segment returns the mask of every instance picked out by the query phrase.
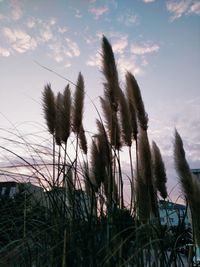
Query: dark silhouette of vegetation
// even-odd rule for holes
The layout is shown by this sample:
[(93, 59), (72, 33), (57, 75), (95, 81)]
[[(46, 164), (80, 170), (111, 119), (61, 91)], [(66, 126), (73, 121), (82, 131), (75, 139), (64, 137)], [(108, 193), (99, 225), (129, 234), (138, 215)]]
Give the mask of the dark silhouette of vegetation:
[[(17, 135), (20, 141), (12, 141), (16, 145), (21, 146), (31, 154), (30, 161), (16, 152), (1, 146), (1, 150), (17, 158), (20, 164), (15, 166), (19, 176), (21, 168), (26, 169), (30, 174), (26, 176), (43, 189), (40, 197), (25, 190), (20, 191), (13, 197), (5, 196), (0, 198), (0, 266), (21, 267), (29, 266), (58, 267), (101, 267), (122, 266), (126, 267), (135, 266), (184, 266), (181, 248), (189, 243), (200, 245), (199, 197), (200, 189), (199, 184), (191, 174), (186, 160), (181, 138), (176, 130), (175, 134), (174, 155), (176, 167), (183, 192), (192, 214), (192, 230), (185, 225), (186, 212), (184, 217), (180, 218), (177, 226), (161, 225), (159, 214), (159, 201), (161, 197), (166, 204), (169, 199), (166, 184), (167, 180), (164, 163), (159, 149), (155, 142), (150, 148), (148, 136), (148, 116), (146, 112), (139, 86), (133, 74), (129, 72), (126, 75), (126, 88), (120, 88), (117, 67), (111, 44), (104, 35), (102, 42), (102, 72), (104, 76), (104, 94), (100, 98), (103, 114), (103, 120), (98, 110), (97, 131), (90, 137), (83, 125), (84, 99), (86, 95), (83, 75), (79, 73), (73, 98), (68, 83), (63, 91), (55, 96), (50, 84), (45, 85), (42, 97), (42, 104), (48, 132), (48, 143), (34, 144), (28, 142), (24, 137)], [(122, 171), (121, 160), (122, 147), (127, 147), (130, 161), (130, 201), (128, 204), (124, 187), (125, 176)], [(136, 156), (134, 162), (132, 155), (133, 151)], [(191, 258), (187, 265), (191, 265)]]

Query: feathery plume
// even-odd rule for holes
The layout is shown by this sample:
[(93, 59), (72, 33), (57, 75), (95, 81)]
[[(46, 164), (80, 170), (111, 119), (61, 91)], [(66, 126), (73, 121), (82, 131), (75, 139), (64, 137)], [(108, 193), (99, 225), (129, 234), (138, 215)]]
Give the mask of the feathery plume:
[(73, 117), (73, 128), (74, 132), (79, 133), (82, 123), (83, 114), (84, 96), (85, 92), (84, 91), (84, 81), (83, 77), (81, 73), (80, 72), (78, 77), (75, 94), (74, 99)]
[(105, 36), (103, 36), (102, 43), (102, 71), (105, 77), (106, 81), (104, 84), (104, 94), (106, 98), (108, 98), (111, 108), (112, 111), (117, 112), (118, 106), (118, 99), (119, 85), (117, 69), (116, 67), (115, 60), (112, 48), (109, 42)]
[(183, 143), (181, 138), (176, 129), (175, 132), (175, 137), (174, 152), (175, 166), (176, 170), (179, 175), (180, 183), (181, 183), (181, 187), (183, 191), (186, 198), (190, 199), (190, 197), (193, 193), (192, 181), (192, 177), (189, 166), (185, 157), (185, 152), (183, 147)]
[(200, 193), (200, 185), (196, 178), (197, 177), (192, 176), (190, 169), (185, 156), (185, 153), (182, 140), (176, 129), (175, 132), (175, 138), (174, 151), (175, 167), (177, 172), (179, 176), (179, 180), (186, 199), (188, 202), (191, 211), (193, 227), (194, 239), (197, 244), (200, 245), (200, 216), (199, 218), (200, 210), (200, 201), (199, 197)]
[(137, 140), (138, 129), (136, 113), (133, 101), (132, 88), (131, 83), (128, 82), (128, 79), (126, 75), (126, 94), (128, 105), (130, 116), (132, 131), (133, 136), (134, 140)]
[(196, 177), (193, 174), (192, 179), (193, 194), (191, 197), (191, 206), (192, 216), (195, 239), (195, 243), (196, 242), (199, 247), (200, 245), (200, 215), (199, 217), (200, 211), (200, 200), (199, 195), (200, 197), (200, 184)]
[(167, 191), (166, 184), (167, 180), (165, 168), (164, 162), (163, 162), (159, 147), (157, 145), (153, 140), (152, 144), (153, 168), (155, 180), (155, 183), (156, 187), (160, 193), (160, 194), (163, 199), (167, 198)]
[(65, 144), (66, 143), (68, 139), (70, 134), (71, 122), (71, 93), (69, 85), (67, 85), (64, 90), (63, 95), (63, 103), (62, 120), (61, 124), (62, 126), (62, 140)]
[(120, 87), (119, 92), (119, 97), (120, 117), (122, 133), (122, 138), (125, 144), (130, 147), (132, 142), (132, 136), (131, 121), (130, 114), (128, 106), (127, 101), (123, 92)]
[(103, 157), (104, 163), (106, 166), (109, 165), (109, 164), (111, 160), (111, 153), (110, 146), (106, 132), (104, 127), (102, 123), (97, 119), (96, 121), (98, 132), (98, 136), (97, 134), (98, 139), (98, 143), (99, 149), (101, 152)]
[(51, 88), (51, 86), (52, 85), (48, 84), (44, 87), (43, 95), (43, 99), (42, 97), (43, 103), (43, 108), (47, 125), (48, 127), (49, 132), (53, 135), (55, 130), (56, 112), (55, 103), (55, 99), (54, 94)]
[(116, 202), (118, 199), (118, 193), (116, 188), (113, 187), (117, 185), (116, 184), (114, 185), (112, 169), (112, 155), (110, 143), (109, 144), (108, 138), (103, 125), (99, 120), (95, 121), (97, 122), (98, 133), (96, 136), (97, 140), (98, 148), (101, 154), (100, 155), (102, 161), (102, 165), (106, 166), (105, 167), (105, 169), (103, 179), (102, 181), (105, 195), (108, 201), (111, 204), (112, 199), (114, 198)]
[(80, 147), (83, 151), (85, 155), (86, 153), (87, 155), (87, 140), (85, 135), (85, 131), (83, 127), (83, 125), (81, 125), (79, 132)]
[(104, 180), (105, 168), (104, 161), (103, 163), (101, 151), (99, 149), (97, 144), (93, 141), (92, 140), (91, 157), (91, 166), (92, 176), (95, 182), (95, 183), (97, 190), (100, 186), (102, 181)]
[(62, 121), (63, 105), (63, 97), (61, 93), (60, 92), (57, 94), (56, 101), (56, 115), (55, 132), (55, 137), (56, 143), (57, 145), (61, 145), (62, 129)]
[(107, 102), (104, 98), (100, 97), (100, 99), (104, 115), (107, 129), (108, 129), (109, 138), (112, 146), (113, 146), (118, 150), (119, 150), (121, 146), (120, 135), (120, 130), (117, 115), (114, 111), (113, 113), (112, 110), (108, 101)]
[(133, 102), (140, 126), (144, 131), (146, 131), (148, 127), (148, 116), (146, 112), (145, 111), (144, 105), (141, 94), (140, 89), (136, 80), (134, 76), (129, 72), (127, 72), (126, 76), (127, 86), (131, 88), (128, 90), (132, 90), (132, 97), (131, 101), (133, 101)]
[(151, 153), (148, 139), (147, 132), (142, 130), (140, 131), (139, 140), (139, 175), (141, 175), (142, 182), (147, 186), (148, 192), (149, 203), (150, 211), (150, 215), (154, 215), (156, 218), (158, 215), (158, 207), (156, 194), (153, 182), (152, 173), (152, 164)]

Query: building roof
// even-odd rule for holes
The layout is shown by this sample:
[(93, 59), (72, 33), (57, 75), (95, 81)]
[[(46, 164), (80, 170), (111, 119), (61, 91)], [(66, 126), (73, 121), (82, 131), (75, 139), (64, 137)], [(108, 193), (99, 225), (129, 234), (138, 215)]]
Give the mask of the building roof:
[(160, 208), (166, 208), (170, 210), (185, 210), (186, 208), (186, 206), (182, 204), (176, 203), (175, 203), (168, 201), (160, 200), (159, 203)]

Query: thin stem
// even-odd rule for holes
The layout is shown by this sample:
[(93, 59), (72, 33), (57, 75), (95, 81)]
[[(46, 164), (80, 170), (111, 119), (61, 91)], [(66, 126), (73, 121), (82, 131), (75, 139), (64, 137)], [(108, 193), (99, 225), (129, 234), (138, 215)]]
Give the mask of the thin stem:
[(53, 134), (53, 187), (55, 187), (55, 138)]
[(131, 146), (129, 146), (129, 157), (130, 161), (131, 175), (131, 195), (130, 208), (130, 212), (132, 215), (132, 210), (134, 205), (135, 207), (135, 195), (134, 188), (135, 190), (134, 186), (135, 188), (134, 181), (133, 168), (132, 157)]

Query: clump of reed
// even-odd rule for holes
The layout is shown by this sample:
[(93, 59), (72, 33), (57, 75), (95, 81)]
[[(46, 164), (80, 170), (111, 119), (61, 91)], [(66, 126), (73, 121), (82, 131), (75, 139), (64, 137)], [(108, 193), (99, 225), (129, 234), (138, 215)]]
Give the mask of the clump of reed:
[(188, 164), (185, 155), (185, 153), (182, 140), (177, 130), (175, 130), (174, 156), (176, 169), (179, 176), (178, 176), (180, 183), (181, 188), (184, 194), (186, 201), (189, 205), (190, 210), (191, 212), (193, 233), (194, 243), (200, 245), (200, 220), (199, 216), (200, 212), (200, 200), (199, 196), (200, 192), (200, 184), (196, 177), (192, 175)]
[[(18, 157), (35, 176), (37, 181), (45, 189), (44, 200), (40, 202), (37, 209), (27, 206), (27, 202), (22, 199), (20, 221), (23, 225), (23, 231), (19, 231), (21, 238), (14, 236), (14, 240), (6, 240), (0, 251), (4, 255), (9, 259), (3, 262), (8, 262), (15, 251), (24, 259), (19, 261), (22, 267), (26, 258), (30, 259), (30, 265), (60, 267), (77, 266), (170, 266), (179, 262), (178, 253), (167, 240), (171, 238), (169, 226), (164, 227), (160, 224), (159, 211), (159, 199), (161, 198), (167, 201), (168, 196), (166, 184), (167, 180), (165, 168), (160, 150), (155, 142), (150, 146), (148, 134), (148, 117), (137, 80), (132, 73), (127, 72), (125, 78), (125, 89), (120, 84), (115, 57), (110, 43), (104, 35), (102, 41), (102, 72), (104, 77), (103, 88), (103, 95), (100, 99), (102, 113), (96, 121), (97, 130), (92, 136), (88, 135), (83, 123), (84, 101), (86, 94), (84, 79), (83, 75), (79, 72), (73, 96), (69, 84), (55, 96), (50, 84), (45, 85), (42, 96), (42, 105), (52, 147), (41, 147), (41, 153), (33, 146), (24, 141), (25, 145), (29, 147), (41, 161), (40, 165), (34, 160), (30, 163), (17, 154), (10, 150), (6, 151)], [(199, 211), (199, 202), (198, 197), (200, 190), (199, 184), (191, 174), (186, 160), (182, 142), (178, 133), (176, 131), (174, 153), (176, 166), (182, 188), (191, 210), (193, 224), (194, 242), (200, 245), (200, 222), (197, 215)], [(126, 193), (124, 188), (125, 176), (122, 169), (121, 157), (127, 147), (130, 166), (130, 200), (128, 204)], [(48, 154), (49, 163), (42, 161), (42, 154)], [(179, 234), (174, 242), (178, 244)], [(29, 230), (34, 226), (35, 232)], [(19, 253), (21, 247), (25, 248)], [(166, 249), (171, 248), (171, 253)], [(132, 159), (135, 152), (135, 160)], [(26, 244), (29, 249), (25, 249)], [(7, 248), (11, 250), (9, 254)]]

